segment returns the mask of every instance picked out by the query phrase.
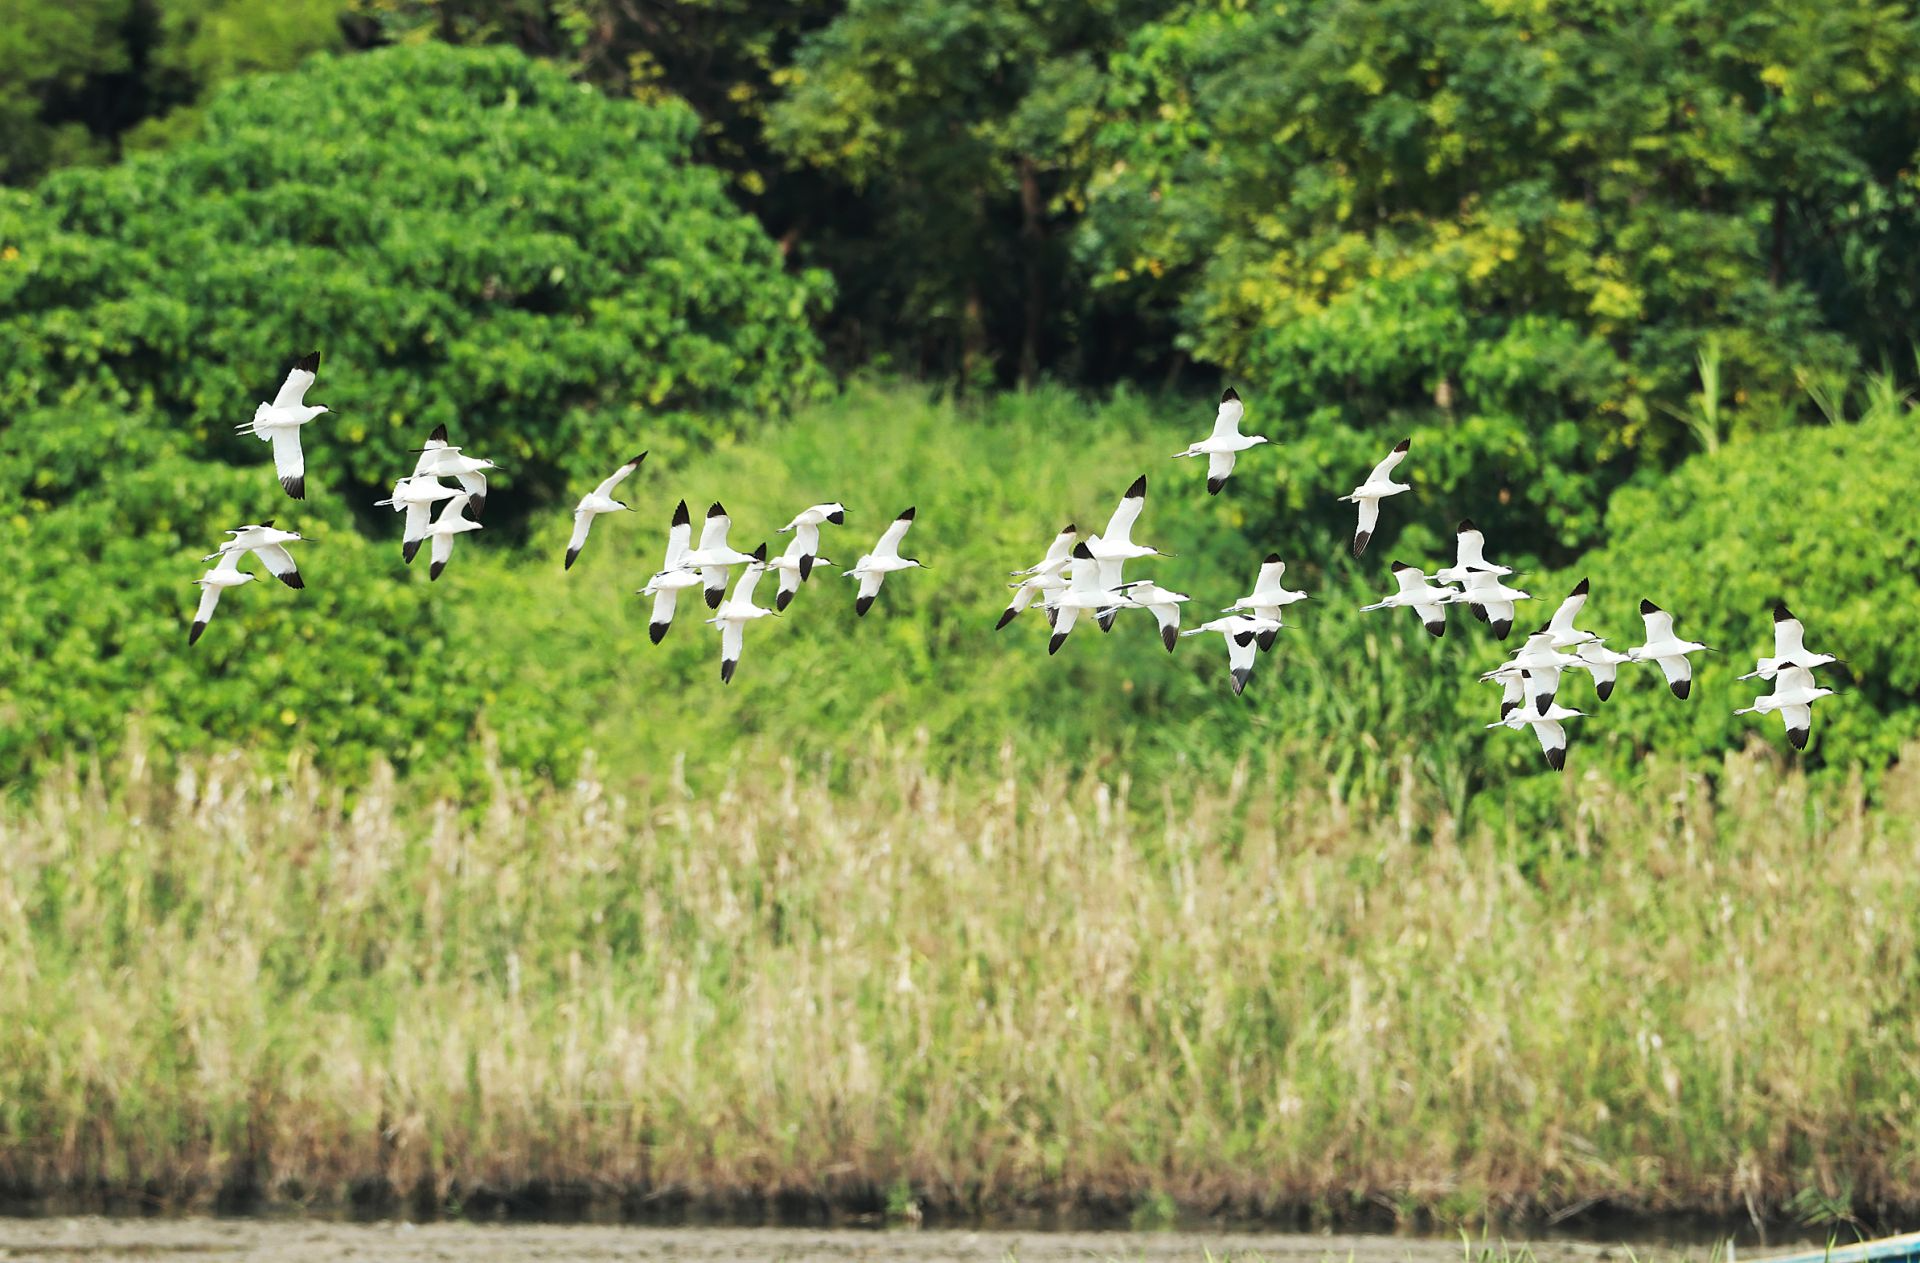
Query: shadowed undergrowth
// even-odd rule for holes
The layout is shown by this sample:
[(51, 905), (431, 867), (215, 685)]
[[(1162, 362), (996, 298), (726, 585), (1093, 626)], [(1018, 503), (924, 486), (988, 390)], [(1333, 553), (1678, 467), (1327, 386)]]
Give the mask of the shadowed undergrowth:
[(1274, 760), (1201, 785), (1155, 789), (1058, 770), (949, 780), (929, 772), (925, 747), (881, 744), (841, 765), (765, 763), (698, 797), (669, 775), (615, 794), (591, 773), (560, 790), (505, 773), (467, 806), (421, 797), (382, 770), (350, 797), (299, 761), (269, 765), (238, 756), (190, 762), (164, 779), (137, 754), (104, 775), (53, 774), (25, 800), (0, 803), (0, 1180), (41, 1192), (141, 1188), (191, 1202), (237, 1182), (271, 1195), (342, 1199), (356, 1181), (447, 1193), (540, 1182), (698, 1198), (905, 1188), (934, 1208), (1167, 1199), (1182, 1208), (1249, 1211), (1376, 1204), (1453, 1219), (1555, 1210), (1597, 1198), (1623, 1209), (1779, 1212), (1806, 1190), (1869, 1211), (1914, 1207), (1916, 953), (1913, 756), (1891, 772), (1875, 809), (1859, 777), (1811, 784), (1766, 752), (1729, 755), (1715, 777), (1654, 765), (1632, 786), (1595, 772), (1566, 778), (1552, 831), (1532, 841), (1453, 817), (1407, 768), (1367, 800), (1302, 787)]

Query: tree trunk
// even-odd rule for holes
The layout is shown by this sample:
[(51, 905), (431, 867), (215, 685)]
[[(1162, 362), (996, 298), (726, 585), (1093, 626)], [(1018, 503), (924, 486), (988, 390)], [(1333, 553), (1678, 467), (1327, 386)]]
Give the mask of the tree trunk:
[(1037, 380), (1039, 369), (1039, 346), (1044, 315), (1042, 260), (1045, 233), (1042, 218), (1042, 204), (1037, 172), (1032, 159), (1024, 155), (1019, 160), (1022, 225), (1021, 229), (1024, 296), (1023, 328), (1019, 367), (1022, 389), (1031, 389)]

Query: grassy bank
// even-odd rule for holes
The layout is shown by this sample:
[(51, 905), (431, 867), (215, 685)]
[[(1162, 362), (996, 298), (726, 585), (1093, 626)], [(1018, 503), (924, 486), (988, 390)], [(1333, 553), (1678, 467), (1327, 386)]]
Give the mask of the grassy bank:
[(1087, 771), (944, 780), (912, 739), (847, 760), (751, 764), (721, 790), (695, 795), (669, 775), (613, 792), (591, 774), (560, 790), (501, 776), (483, 802), (434, 802), (380, 773), (350, 798), (302, 764), (201, 761), (164, 780), (136, 757), (100, 776), (50, 776), (27, 799), (0, 806), (0, 1180), (37, 1191), (141, 1188), (189, 1202), (231, 1184), (331, 1199), (371, 1176), (440, 1195), (538, 1180), (706, 1198), (797, 1190), (837, 1199), (896, 1189), (945, 1207), (1112, 1200), (1245, 1210), (1378, 1205), (1468, 1219), (1485, 1211), (1550, 1211), (1601, 1198), (1619, 1208), (1778, 1211), (1806, 1191), (1859, 1210), (1915, 1207), (1916, 990), (1915, 758), (1892, 770), (1875, 810), (1860, 779), (1815, 784), (1763, 751), (1730, 755), (1715, 778), (1658, 766), (1635, 784), (1570, 774), (1544, 840), (1460, 819), (1405, 766), (1369, 798), (1302, 789), (1260, 764), (1195, 787), (1148, 791)]

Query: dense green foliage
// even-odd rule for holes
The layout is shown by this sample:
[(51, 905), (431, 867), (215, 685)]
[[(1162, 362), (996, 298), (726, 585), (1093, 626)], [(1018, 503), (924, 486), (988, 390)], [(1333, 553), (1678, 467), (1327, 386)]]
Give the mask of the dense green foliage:
[[(290, 709), (290, 729), (350, 764), (408, 738), (410, 716), (431, 716), (422, 742), (466, 731), (486, 682), (474, 659), (440, 651), (437, 617), (352, 530), (378, 521), (383, 543), (395, 520), (370, 506), (436, 423), (505, 467), (488, 521), (509, 534), (518, 516), (554, 505), (577, 479), (650, 444), (667, 461), (696, 440), (821, 386), (806, 316), (823, 283), (781, 271), (771, 242), (722, 196), (718, 176), (685, 160), (694, 120), (684, 108), (613, 103), (516, 54), (426, 47), (319, 64), (294, 76), (247, 80), (221, 96), (194, 141), (111, 169), (64, 172), (0, 206), (0, 470), (0, 511), (16, 528), (0, 542), (14, 573), (0, 685), (18, 709), (4, 741), (8, 768), (37, 752), (107, 741), (131, 704), (174, 731), (249, 740)], [(254, 588), (229, 597), (222, 619), (258, 618), (259, 643), (288, 647), (294, 626), (318, 651), (286, 656), (226, 650), (218, 626), (204, 652), (176, 662), (178, 621), (191, 605), (194, 561), (228, 526), (274, 517), (328, 538), (311, 562), (333, 578), (298, 594)], [(277, 491), (266, 446), (231, 429), (273, 392), (292, 355), (323, 347), (322, 377), (310, 398), (335, 410), (305, 431), (310, 499), (293, 503)]]
[(52, 167), (104, 160), (122, 149), (160, 143), (192, 125), (196, 104), (217, 84), (242, 73), (288, 68), (310, 53), (340, 46), (347, 0), (71, 0), (0, 0), (0, 183), (28, 181)]

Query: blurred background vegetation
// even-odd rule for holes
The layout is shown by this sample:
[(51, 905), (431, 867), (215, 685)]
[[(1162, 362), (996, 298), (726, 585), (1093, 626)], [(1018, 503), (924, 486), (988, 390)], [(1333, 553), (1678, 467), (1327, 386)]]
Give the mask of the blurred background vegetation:
[[(1402, 841), (1469, 832), (1534, 876), (1594, 799), (1685, 777), (1712, 792), (1736, 747), (1784, 747), (1780, 726), (1732, 716), (1781, 599), (1846, 663), (1800, 766), (1827, 801), (1911, 814), (1917, 679), (1916, 8), (1912, 2), (1395, 0), (1285, 4), (901, 0), (0, 0), (0, 588), (0, 772), (14, 807), (49, 818), (39, 786), (250, 751), (257, 770), (288, 759), (350, 796), (394, 770), (415, 796), (497, 807), (504, 779), (659, 795), (772, 787), (795, 761), (862, 811), (861, 752), (876, 747), (985, 796), (1011, 768), (1182, 796), (1248, 771), (1283, 800), (1400, 812)], [(1580, 577), (1593, 581), (1589, 625), (1627, 646), (1646, 596), (1713, 647), (1685, 704), (1635, 667), (1605, 706), (1579, 677), (1570, 776), (1546, 774), (1530, 738), (1482, 729), (1495, 701), (1472, 682), (1506, 650), (1463, 617), (1436, 643), (1408, 619), (1358, 613), (1396, 557), (1433, 566), (1471, 515), (1545, 615)], [(1271, 550), (1316, 597), (1238, 699), (1212, 637), (1167, 656), (1143, 620), (1044, 655), (1034, 614), (994, 634), (1005, 578), (1068, 520), (1095, 529), (1139, 472), (1151, 478), (1141, 537), (1179, 555), (1140, 571), (1194, 596), (1190, 620), (1240, 597)], [(823, 549), (846, 564), (907, 504), (930, 572), (896, 578), (864, 621), (838, 575), (818, 575), (782, 621), (753, 628), (739, 677), (720, 688), (716, 639), (690, 612), (653, 648), (638, 597), (679, 499), (726, 502), (749, 549), (805, 504), (839, 498), (851, 512)], [(400, 564), (397, 520), (373, 506), (436, 423), (503, 467), (486, 522), (438, 584)], [(306, 590), (235, 593), (193, 653), (183, 643), (201, 557), (227, 527), (267, 517), (311, 535)], [(299, 351), (323, 349), (305, 503), (283, 498), (258, 442), (231, 433)], [(1205, 428), (1225, 384), (1248, 400), (1250, 430), (1271, 436), (1214, 500), (1175, 452)], [(1366, 559), (1349, 559), (1343, 492), (1397, 439), (1412, 436), (1411, 494), (1392, 503)], [(575, 498), (634, 449), (653, 454), (571, 573), (558, 566)], [(1914, 1108), (1914, 1069), (1878, 1056), (1861, 1075), (1894, 1119)], [(21, 897), (47, 915), (9, 944), (28, 956), (71, 906), (65, 885)], [(1781, 1201), (1827, 1153), (1782, 1142)], [(116, 819), (117, 789), (97, 785), (96, 824)], [(26, 987), (9, 1002), (29, 1022), (46, 994)], [(1893, 917), (1913, 882), (1878, 889)]]

